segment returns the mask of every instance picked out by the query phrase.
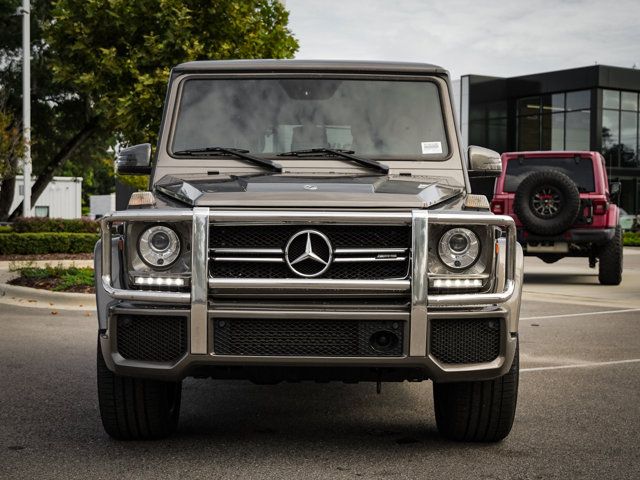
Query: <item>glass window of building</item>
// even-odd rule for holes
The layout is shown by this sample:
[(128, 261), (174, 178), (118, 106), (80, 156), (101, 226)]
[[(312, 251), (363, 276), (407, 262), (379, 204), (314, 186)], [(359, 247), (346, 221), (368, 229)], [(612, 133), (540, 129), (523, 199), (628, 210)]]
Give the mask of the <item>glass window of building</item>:
[(602, 90), (602, 97), (603, 105), (602, 116), (601, 149), (609, 167), (640, 168), (639, 135), (638, 127), (639, 121), (639, 100), (637, 92), (610, 90)]
[(518, 124), (517, 150), (590, 150), (590, 113), (591, 91), (585, 90), (572, 92), (547, 94), (540, 97), (530, 97), (521, 99), (517, 101)]
[(487, 144), (494, 150), (501, 153), (507, 151), (508, 147), (507, 144), (507, 118), (494, 118), (487, 121)]
[(565, 122), (566, 135), (565, 144), (565, 150), (589, 150), (590, 146), (590, 111), (584, 109), (583, 111), (567, 112)]
[(635, 178), (620, 178), (621, 186), (621, 193), (620, 204), (628, 213), (637, 211), (637, 186)]
[(621, 167), (634, 168), (638, 167), (638, 157), (637, 153), (638, 149), (638, 116), (636, 112), (622, 111), (620, 118), (620, 163)]
[(556, 93), (558, 94), (544, 95), (541, 97), (542, 101), (541, 100), (542, 113), (554, 113), (563, 112), (565, 109), (565, 93)]
[(602, 152), (608, 166), (618, 166), (618, 155), (619, 133), (619, 110), (603, 110), (602, 115)]
[(590, 109), (591, 96), (591, 92), (588, 90), (569, 92), (566, 95), (566, 111), (581, 110), (585, 110)]
[(526, 151), (533, 150), (540, 150), (540, 115), (530, 115), (528, 116), (522, 116), (518, 118), (518, 150)]
[(549, 115), (542, 115), (542, 129), (541, 150), (563, 150), (565, 142), (564, 133), (564, 113), (557, 113)]
[(49, 217), (49, 206), (36, 206), (35, 209), (35, 217)]
[(470, 145), (477, 145), (486, 147), (501, 153), (507, 151), (508, 147), (507, 142), (507, 101), (499, 101), (497, 102), (487, 102), (470, 104), (469, 109), (470, 120), (468, 126), (468, 141)]
[(613, 90), (603, 90), (603, 108), (608, 109), (616, 109), (616, 110), (620, 108), (620, 92)]
[(622, 91), (621, 94), (621, 109), (631, 111), (638, 111), (638, 92), (626, 92)]
[(540, 97), (528, 97), (517, 100), (517, 107), (518, 115), (527, 115), (536, 114), (540, 113)]

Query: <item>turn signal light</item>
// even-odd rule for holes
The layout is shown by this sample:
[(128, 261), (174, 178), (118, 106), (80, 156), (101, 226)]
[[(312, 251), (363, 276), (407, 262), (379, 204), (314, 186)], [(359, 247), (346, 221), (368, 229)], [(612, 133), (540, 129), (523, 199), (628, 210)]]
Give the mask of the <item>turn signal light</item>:
[(148, 191), (143, 191), (141, 192), (135, 192), (131, 194), (128, 205), (130, 207), (147, 207), (155, 205), (156, 201), (155, 197), (153, 193)]

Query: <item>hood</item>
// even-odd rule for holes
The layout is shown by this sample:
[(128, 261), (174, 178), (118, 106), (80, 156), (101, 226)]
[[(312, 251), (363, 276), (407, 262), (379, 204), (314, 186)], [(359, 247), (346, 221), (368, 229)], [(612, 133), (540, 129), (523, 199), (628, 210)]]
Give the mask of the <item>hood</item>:
[(298, 207), (303, 208), (428, 208), (461, 194), (464, 188), (448, 177), (420, 177), (361, 175), (342, 175), (324, 176), (281, 174), (260, 174), (256, 175), (223, 175), (207, 176), (199, 175), (177, 176), (169, 175), (164, 177), (156, 183), (154, 190), (190, 206), (263, 208), (267, 207), (286, 208)]

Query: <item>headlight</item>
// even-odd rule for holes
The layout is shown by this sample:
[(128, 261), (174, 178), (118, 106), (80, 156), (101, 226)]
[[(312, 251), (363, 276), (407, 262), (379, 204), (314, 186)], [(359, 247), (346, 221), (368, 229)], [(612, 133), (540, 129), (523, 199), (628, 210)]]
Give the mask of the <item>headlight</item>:
[(160, 226), (153, 226), (145, 230), (141, 235), (138, 241), (138, 252), (143, 261), (153, 268), (164, 268), (168, 267), (176, 261), (179, 256), (181, 247), (179, 236), (174, 230), (168, 227), (159, 225)]
[(474, 264), (480, 255), (480, 242), (477, 235), (472, 231), (466, 228), (453, 228), (446, 231), (440, 239), (438, 247), (438, 253), (441, 260), (448, 267), (455, 270), (460, 270), (468, 268)]

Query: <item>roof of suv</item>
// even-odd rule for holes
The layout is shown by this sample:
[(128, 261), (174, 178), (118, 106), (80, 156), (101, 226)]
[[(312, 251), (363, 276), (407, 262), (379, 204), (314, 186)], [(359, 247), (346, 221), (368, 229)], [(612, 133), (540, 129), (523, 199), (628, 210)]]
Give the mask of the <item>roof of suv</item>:
[(596, 152), (590, 151), (567, 151), (564, 150), (560, 151), (528, 151), (506, 152), (501, 155), (511, 158), (520, 157), (541, 157), (539, 156), (547, 157), (551, 156), (562, 157), (569, 157), (577, 155), (587, 157), (593, 157)]
[(218, 71), (241, 71), (245, 72), (256, 71), (262, 72), (269, 71), (318, 71), (327, 72), (386, 73), (419, 74), (431, 73), (448, 74), (447, 70), (439, 66), (423, 63), (368, 61), (322, 60), (260, 59), (246, 60), (194, 61), (180, 64), (174, 67), (174, 73)]

